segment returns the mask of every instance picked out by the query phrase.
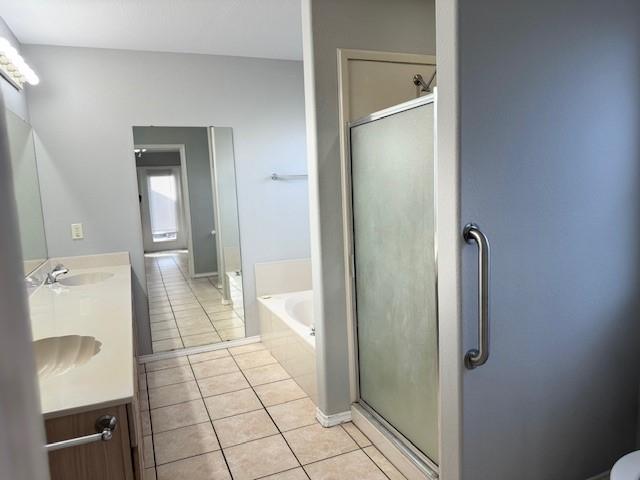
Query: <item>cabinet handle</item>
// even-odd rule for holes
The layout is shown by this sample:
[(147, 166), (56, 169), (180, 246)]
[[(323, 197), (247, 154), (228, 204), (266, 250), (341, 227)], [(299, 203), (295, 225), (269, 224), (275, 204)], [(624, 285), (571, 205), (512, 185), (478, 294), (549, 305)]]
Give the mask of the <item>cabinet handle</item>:
[(50, 452), (66, 448), (73, 447), (100, 441), (110, 441), (117, 426), (117, 420), (116, 416), (106, 415), (98, 418), (95, 425), (97, 433), (51, 443), (45, 446), (46, 451)]
[(477, 225), (470, 223), (464, 227), (463, 234), (464, 239), (468, 244), (477, 243), (478, 250), (478, 348), (469, 350), (465, 355), (464, 362), (467, 369), (473, 369), (485, 364), (489, 356), (489, 290), (490, 246), (487, 238), (482, 232)]

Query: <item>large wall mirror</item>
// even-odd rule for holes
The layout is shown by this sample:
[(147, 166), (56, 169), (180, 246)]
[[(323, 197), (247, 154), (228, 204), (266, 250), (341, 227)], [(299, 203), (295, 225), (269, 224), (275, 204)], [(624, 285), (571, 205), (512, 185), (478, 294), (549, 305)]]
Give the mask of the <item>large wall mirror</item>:
[(9, 110), (6, 110), (6, 117), (17, 209), (25, 277), (30, 274), (48, 258), (40, 190), (33, 132), (31, 125)]
[(245, 338), (242, 262), (240, 246), (233, 133), (232, 128), (134, 126), (133, 131), (135, 165), (137, 173), (140, 214), (149, 306), (153, 353), (200, 346)]

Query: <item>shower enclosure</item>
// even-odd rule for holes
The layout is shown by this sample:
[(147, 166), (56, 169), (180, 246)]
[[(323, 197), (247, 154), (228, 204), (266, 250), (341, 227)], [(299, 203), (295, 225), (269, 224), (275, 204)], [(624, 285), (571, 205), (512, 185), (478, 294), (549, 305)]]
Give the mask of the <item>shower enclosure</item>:
[(351, 196), (351, 292), (357, 369), (357, 405), (382, 429), (429, 475), (437, 476), (439, 456), (438, 445), (438, 388), (437, 247), (435, 239), (436, 212), (435, 208), (434, 95), (428, 95), (370, 115), (349, 125), (350, 159), (348, 180)]

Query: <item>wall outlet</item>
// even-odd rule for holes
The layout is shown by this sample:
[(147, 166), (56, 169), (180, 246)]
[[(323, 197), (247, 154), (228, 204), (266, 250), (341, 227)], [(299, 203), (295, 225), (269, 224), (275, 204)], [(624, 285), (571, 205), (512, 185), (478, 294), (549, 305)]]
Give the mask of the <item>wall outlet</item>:
[(83, 228), (83, 224), (81, 223), (74, 223), (76, 224), (71, 224), (71, 229), (72, 239), (75, 240), (83, 239), (84, 237)]

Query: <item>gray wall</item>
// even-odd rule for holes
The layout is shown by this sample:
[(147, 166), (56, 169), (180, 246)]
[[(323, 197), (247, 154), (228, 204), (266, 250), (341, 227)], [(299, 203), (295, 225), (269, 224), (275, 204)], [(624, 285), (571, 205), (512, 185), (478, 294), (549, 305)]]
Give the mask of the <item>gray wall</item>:
[(209, 145), (207, 129), (203, 127), (139, 127), (135, 126), (133, 130), (134, 143), (138, 145), (185, 144), (185, 151), (192, 241), (194, 265), (194, 274), (203, 274), (216, 272), (218, 267), (215, 240), (211, 233), (214, 228), (214, 210), (209, 153)]
[[(529, 2), (522, 0), (461, 1), (459, 30), (461, 133), (461, 221), (476, 221), (492, 241), (492, 354), (486, 366), (464, 374), (464, 410), (463, 471), (465, 479), (581, 480), (609, 469), (618, 457), (636, 448), (640, 336), (639, 303), (640, 209), (640, 2), (580, 0)], [(475, 248), (463, 248), (463, 317), (465, 349), (476, 344)]]
[[(244, 270), (247, 276), (247, 334), (252, 335), (259, 332), (252, 265), (257, 262), (309, 256), (307, 185), (302, 181), (284, 188), (267, 179), (271, 171), (299, 171), (305, 169), (305, 139), (302, 64), (298, 62), (200, 55), (174, 54), (61, 47), (27, 46), (24, 53), (40, 74), (41, 84), (29, 91), (28, 99), (32, 122), (36, 133), (47, 238), (50, 256), (76, 255), (122, 250), (131, 252), (134, 276), (139, 343), (144, 351), (150, 351), (141, 230), (138, 208), (135, 163), (131, 153), (133, 148), (132, 125), (225, 125), (234, 127)], [(68, 225), (75, 222), (84, 222), (86, 239), (73, 242)]]
[(305, 39), (313, 41), (313, 79), (309, 76), (305, 80), (310, 88), (315, 88), (317, 149), (318, 191), (320, 213), (318, 246), (321, 250), (321, 258), (314, 258), (314, 271), (321, 272), (324, 318), (316, 322), (319, 332), (316, 351), (319, 377), (319, 406), (326, 415), (348, 410), (350, 402), (348, 378), (348, 364), (344, 259), (343, 247), (341, 181), (339, 148), (337, 48), (347, 48), (427, 54), (435, 54), (435, 17), (433, 0), (405, 0), (390, 2), (386, 0), (306, 0), (303, 28), (307, 28), (311, 20), (311, 38)]

